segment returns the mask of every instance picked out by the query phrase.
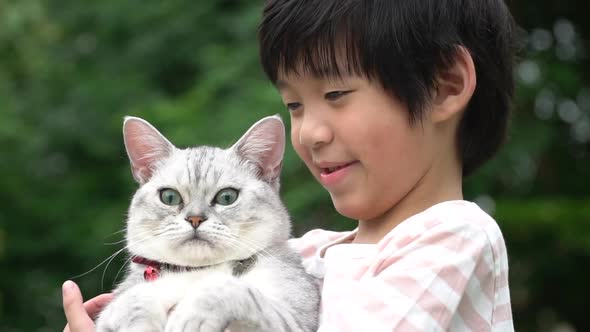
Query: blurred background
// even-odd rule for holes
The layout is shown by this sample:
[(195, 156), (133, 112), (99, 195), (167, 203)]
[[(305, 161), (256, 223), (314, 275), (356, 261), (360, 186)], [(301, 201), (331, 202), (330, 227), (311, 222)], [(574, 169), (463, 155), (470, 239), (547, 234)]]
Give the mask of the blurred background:
[[(0, 331), (61, 331), (65, 320), (61, 310), (61, 283), (74, 276), (87, 298), (111, 289), (124, 259), (121, 254), (110, 263), (91, 270), (121, 248), (122, 230), (127, 205), (136, 187), (130, 173), (121, 135), (122, 117), (128, 114), (147, 118), (179, 146), (206, 144), (229, 145), (260, 116), (278, 113), (288, 116), (274, 88), (267, 82), (258, 63), (256, 33), (262, 0), (154, 1), (122, 0), (85, 1), (69, 0), (1, 0), (0, 11)], [(589, 72), (590, 2), (586, 0), (526, 0), (509, 2), (515, 17), (527, 33), (526, 45), (515, 69), (518, 89), (509, 142), (497, 157), (465, 182), (466, 198), (477, 202), (497, 219), (504, 233), (509, 252), (512, 301), (516, 331), (589, 331), (590, 263), (590, 89)], [(282, 195), (293, 217), (295, 236), (317, 226), (338, 230), (354, 228), (354, 223), (335, 214), (327, 194), (315, 183), (289, 146), (284, 167)]]

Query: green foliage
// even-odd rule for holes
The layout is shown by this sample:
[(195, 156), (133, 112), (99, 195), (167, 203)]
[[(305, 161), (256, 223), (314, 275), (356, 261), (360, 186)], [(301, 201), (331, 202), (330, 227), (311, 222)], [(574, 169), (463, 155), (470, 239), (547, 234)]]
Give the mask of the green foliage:
[[(124, 259), (120, 254), (110, 263), (91, 270), (122, 247), (122, 231), (127, 205), (135, 188), (122, 143), (121, 128), (124, 115), (138, 115), (157, 125), (176, 145), (215, 144), (228, 145), (261, 116), (277, 113), (287, 116), (274, 88), (266, 81), (258, 63), (256, 33), (262, 1), (201, 1), (171, 0), (156, 2), (135, 1), (11, 0), (0, 2), (0, 237), (0, 331), (41, 331), (61, 329), (65, 321), (61, 312), (60, 283), (74, 276), (87, 297), (111, 289)], [(515, 323), (519, 331), (547, 331), (564, 324), (583, 330), (590, 329), (585, 316), (584, 295), (590, 293), (586, 280), (590, 264), (590, 193), (589, 189), (590, 91), (588, 84), (588, 61), (583, 49), (588, 49), (589, 23), (581, 14), (559, 10), (551, 0), (529, 1), (512, 5), (518, 20), (528, 32), (528, 42), (516, 74), (519, 86), (510, 140), (500, 155), (466, 182), (466, 196), (492, 211), (503, 229), (510, 254), (512, 295)], [(292, 150), (288, 147), (283, 175), (283, 196), (295, 222), (295, 235), (316, 227), (340, 230), (353, 228), (355, 222), (343, 219), (334, 212), (327, 194), (316, 184)], [(585, 1), (574, 1), (572, 8), (587, 6)]]

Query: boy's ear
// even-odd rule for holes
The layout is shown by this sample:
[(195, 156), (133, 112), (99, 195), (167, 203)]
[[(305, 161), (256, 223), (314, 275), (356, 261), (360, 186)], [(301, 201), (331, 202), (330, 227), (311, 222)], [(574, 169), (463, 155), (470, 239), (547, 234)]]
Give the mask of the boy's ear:
[(127, 116), (124, 121), (123, 130), (125, 146), (129, 157), (133, 176), (138, 183), (143, 184), (147, 182), (151, 177), (154, 170), (160, 161), (169, 156), (174, 151), (174, 146), (154, 127), (148, 122), (140, 118)]
[(260, 120), (251, 127), (232, 147), (241, 157), (255, 164), (259, 170), (259, 176), (264, 180), (268, 182), (278, 190), (279, 186), (279, 177), (282, 166), (282, 162), (285, 149), (285, 129), (282, 121), (279, 116), (269, 116)]
[(467, 106), (474, 92), (476, 85), (476, 74), (473, 60), (468, 50), (462, 46), (458, 46), (453, 62), (448, 68), (439, 71), (436, 80), (436, 89), (433, 100), (433, 110), (431, 118), (434, 122), (438, 122), (445, 121), (462, 112)]

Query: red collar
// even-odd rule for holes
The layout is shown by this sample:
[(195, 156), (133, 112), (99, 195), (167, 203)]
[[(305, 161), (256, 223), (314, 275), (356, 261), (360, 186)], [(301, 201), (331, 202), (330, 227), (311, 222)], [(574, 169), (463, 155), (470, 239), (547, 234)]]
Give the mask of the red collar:
[[(144, 272), (144, 279), (147, 281), (152, 281), (157, 279), (160, 275), (160, 271), (183, 272), (192, 271), (209, 267), (210, 266), (197, 266), (199, 267), (182, 266), (151, 260), (144, 257), (134, 255), (131, 259), (133, 263), (144, 265), (146, 266)], [(249, 271), (257, 262), (257, 255), (255, 254), (245, 259), (241, 260), (230, 261), (232, 265), (232, 274), (235, 276), (239, 276)]]
[(147, 281), (152, 281), (157, 279), (160, 275), (160, 271), (165, 270), (176, 272), (190, 271), (201, 268), (199, 267), (191, 267), (175, 265), (167, 263), (160, 262), (148, 259), (144, 257), (138, 256), (132, 256), (132, 262), (146, 266), (144, 273), (144, 279)]
[(143, 265), (153, 266), (155, 267), (159, 267), (163, 264), (160, 262), (155, 261), (139, 256), (133, 256), (132, 258), (132, 262), (135, 263)]

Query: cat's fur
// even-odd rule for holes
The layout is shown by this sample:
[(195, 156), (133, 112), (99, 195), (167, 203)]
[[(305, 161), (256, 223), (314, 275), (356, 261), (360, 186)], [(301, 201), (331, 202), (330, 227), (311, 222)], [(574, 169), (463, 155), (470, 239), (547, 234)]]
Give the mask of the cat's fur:
[[(176, 267), (169, 269), (162, 267), (159, 278), (152, 281), (144, 280), (145, 265), (131, 263), (125, 279), (115, 290), (115, 298), (98, 317), (97, 331), (187, 331), (220, 332), (227, 328), (232, 331), (316, 331), (318, 326), (319, 296), (316, 284), (303, 270), (299, 256), (288, 247), (287, 240), (290, 235), (290, 219), (279, 197), (279, 179), (285, 143), (285, 129), (279, 116), (263, 118), (255, 124), (229, 149), (202, 146), (185, 149), (176, 148), (148, 122), (138, 118), (126, 117), (124, 125), (124, 136), (134, 178), (140, 183), (129, 208), (126, 237), (129, 253)], [(238, 198), (232, 205), (214, 204), (215, 195), (223, 188), (238, 189)], [(162, 188), (171, 188), (179, 192), (184, 203), (173, 206), (164, 204), (160, 197)], [(198, 216), (208, 219), (194, 227), (184, 218)]]

